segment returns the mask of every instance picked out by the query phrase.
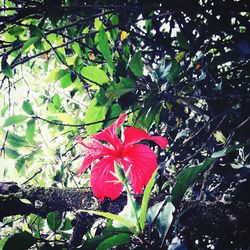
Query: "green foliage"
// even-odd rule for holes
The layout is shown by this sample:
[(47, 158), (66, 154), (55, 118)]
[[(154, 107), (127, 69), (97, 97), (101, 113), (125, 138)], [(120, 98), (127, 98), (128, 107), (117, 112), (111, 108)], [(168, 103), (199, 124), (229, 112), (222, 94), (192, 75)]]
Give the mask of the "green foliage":
[(4, 250), (11, 250), (15, 249), (26, 250), (28, 249), (36, 243), (37, 239), (36, 239), (29, 233), (25, 231), (23, 232), (14, 234), (14, 235), (9, 238), (8, 239), (5, 243), (3, 249)]
[(35, 127), (36, 121), (33, 119), (32, 119), (27, 122), (26, 137), (29, 142), (33, 142), (35, 135)]
[[(84, 120), (86, 124), (90, 124), (91, 125), (87, 125), (86, 128), (88, 135), (90, 135), (94, 134), (99, 130), (102, 128), (102, 124), (105, 118), (107, 111), (107, 105), (101, 105), (99, 104), (97, 99), (95, 98), (93, 99), (92, 99), (87, 110), (86, 109), (85, 119), (86, 120)], [(94, 124), (91, 124), (92, 123)]]
[(133, 231), (133, 230), (135, 226), (134, 224), (130, 222), (126, 219), (121, 216), (107, 212), (104, 212), (92, 210), (78, 210), (78, 212), (83, 212), (87, 213), (101, 216), (106, 218), (109, 219), (116, 221), (120, 223), (124, 226)]
[(30, 115), (34, 114), (34, 112), (30, 103), (31, 102), (25, 101), (24, 101), (22, 105), (23, 110), (28, 114)]
[(1, 69), (4, 74), (8, 77), (12, 78), (13, 77), (13, 73), (11, 68), (7, 61), (7, 57), (2, 57), (1, 65)]
[(130, 234), (125, 233), (121, 233), (112, 236), (104, 240), (98, 245), (96, 249), (99, 250), (106, 250), (116, 246), (119, 246), (129, 242), (130, 240)]
[(208, 158), (202, 163), (196, 166), (192, 166), (184, 170), (177, 176), (176, 183), (171, 193), (172, 197), (172, 201), (174, 204), (180, 201), (183, 197), (188, 187), (192, 184), (193, 184), (199, 174), (206, 170), (215, 160), (215, 158)]
[(41, 38), (36, 36), (34, 37), (29, 38), (27, 41), (25, 41), (21, 49), (22, 54), (23, 53), (29, 49), (31, 45), (33, 45)]
[(136, 89), (136, 83), (133, 79), (121, 77), (119, 83), (117, 83), (113, 82), (109, 87), (107, 91), (107, 96), (114, 99), (118, 99), (119, 98), (123, 95), (132, 91)]
[(3, 127), (6, 127), (14, 125), (21, 123), (27, 119), (27, 116), (23, 115), (13, 115), (11, 116), (5, 120), (4, 125), (3, 123)]
[(61, 225), (62, 221), (62, 215), (58, 212), (50, 212), (47, 216), (47, 223), (49, 227), (52, 231), (57, 231)]
[(98, 37), (98, 43), (97, 47), (98, 49), (102, 54), (111, 70), (115, 69), (114, 68), (114, 65), (112, 59), (111, 50), (108, 41), (108, 37), (103, 26), (101, 26), (99, 30)]
[(89, 84), (93, 84), (97, 83), (103, 85), (101, 84), (108, 83), (109, 81), (109, 79), (105, 72), (99, 68), (94, 66), (86, 66), (88, 67), (83, 67), (81, 71), (81, 74), (88, 80)]
[(132, 71), (135, 76), (139, 77), (143, 76), (143, 63), (141, 58), (141, 54), (140, 52), (136, 52), (132, 57), (129, 63), (130, 70)]
[(152, 176), (144, 191), (142, 202), (140, 216), (140, 221), (141, 229), (143, 230), (145, 226), (147, 212), (148, 204), (150, 198), (151, 192), (155, 182), (155, 179), (157, 171), (155, 171), (155, 172)]

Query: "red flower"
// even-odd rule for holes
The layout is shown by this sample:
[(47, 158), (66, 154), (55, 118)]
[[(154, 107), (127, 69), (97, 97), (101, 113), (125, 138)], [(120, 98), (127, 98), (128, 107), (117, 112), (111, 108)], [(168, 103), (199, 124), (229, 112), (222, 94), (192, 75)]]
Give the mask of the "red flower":
[(122, 191), (122, 183), (112, 174), (115, 172), (114, 167), (114, 163), (116, 162), (124, 167), (124, 171), (127, 172), (134, 192), (136, 194), (142, 193), (143, 187), (147, 184), (156, 168), (157, 168), (157, 161), (156, 156), (152, 150), (145, 144), (136, 144), (142, 140), (151, 140), (158, 144), (164, 150), (168, 144), (168, 140), (161, 136), (151, 136), (143, 130), (133, 127), (124, 128), (124, 141), (122, 142), (118, 137), (116, 131), (121, 126), (127, 114), (122, 114), (114, 123), (102, 131), (90, 137), (90, 141), (85, 143), (79, 137), (77, 140), (84, 148), (84, 152), (85, 156), (82, 164), (77, 174), (79, 176), (84, 173), (91, 163), (99, 159), (94, 165), (91, 171), (91, 176), (90, 181), (94, 195), (101, 201), (107, 196), (113, 200), (119, 197)]

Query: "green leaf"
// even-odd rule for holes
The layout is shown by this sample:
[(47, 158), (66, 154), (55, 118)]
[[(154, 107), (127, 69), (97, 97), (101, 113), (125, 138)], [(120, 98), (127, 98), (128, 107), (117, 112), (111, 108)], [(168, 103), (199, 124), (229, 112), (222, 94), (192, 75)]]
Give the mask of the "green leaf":
[(144, 191), (142, 202), (141, 209), (140, 217), (140, 221), (141, 229), (143, 230), (145, 226), (146, 217), (148, 205), (149, 200), (152, 188), (153, 188), (155, 182), (155, 178), (157, 173), (157, 169), (153, 174)]
[(27, 41), (25, 41), (21, 49), (22, 54), (23, 53), (32, 45), (37, 42), (40, 38), (41, 37), (36, 36), (34, 37), (29, 38)]
[(55, 211), (57, 212), (50, 212), (47, 216), (47, 223), (50, 229), (55, 232), (60, 226), (62, 222), (62, 216), (59, 212)]
[(20, 155), (17, 151), (9, 148), (5, 148), (5, 152), (8, 157), (12, 159), (17, 159)]
[(15, 167), (17, 171), (20, 175), (23, 175), (25, 172), (25, 163), (26, 161), (24, 157), (20, 158), (16, 161)]
[(5, 105), (0, 112), (1, 116), (3, 117), (8, 109), (8, 105)]
[(250, 141), (246, 141), (248, 142), (233, 145), (225, 148), (219, 151), (215, 152), (211, 155), (211, 158), (220, 158), (238, 149), (248, 145), (250, 144)]
[(1, 67), (3, 74), (7, 76), (8, 77), (12, 78), (13, 76), (13, 72), (10, 66), (7, 61), (7, 56), (3, 56), (2, 59), (1, 63)]
[(64, 69), (55, 69), (51, 71), (48, 76), (45, 82), (48, 83), (59, 80), (64, 76), (67, 74), (69, 74), (69, 71)]
[(174, 82), (180, 73), (181, 72), (181, 68), (177, 61), (175, 59), (171, 61), (171, 67), (168, 74), (166, 75), (166, 79), (170, 81), (170, 82)]
[(8, 143), (14, 147), (23, 147), (27, 146), (27, 142), (25, 137), (14, 134), (9, 132), (7, 140)]
[(101, 26), (99, 30), (98, 37), (98, 43), (97, 47), (100, 52), (101, 52), (107, 63), (109, 67), (113, 70), (115, 66), (114, 65), (112, 59), (111, 50), (108, 41), (108, 37), (105, 30), (103, 26)]
[[(136, 201), (134, 197), (132, 197), (133, 203), (133, 204), (132, 203), (131, 199), (128, 196), (127, 198), (127, 203), (124, 207), (123, 209), (119, 214), (120, 218), (121, 217), (128, 221), (127, 222), (131, 224), (136, 231), (139, 230), (136, 217), (135, 215), (135, 211), (134, 210), (133, 205), (134, 204), (136, 210), (137, 216), (138, 219), (140, 213), (140, 209), (141, 209), (139, 205)], [(123, 226), (123, 224), (122, 224), (117, 221), (113, 221), (112, 225), (116, 228), (122, 228)]]
[(107, 91), (107, 96), (114, 99), (118, 99), (121, 96), (129, 92), (134, 90), (136, 87), (136, 82), (133, 80), (129, 78), (127, 78), (123, 77), (125, 78), (120, 78), (120, 82), (119, 83), (115, 83), (113, 82), (110, 86)]
[(61, 99), (59, 95), (57, 94), (55, 94), (52, 99), (52, 101), (56, 109), (59, 110), (61, 109)]
[(113, 247), (122, 245), (127, 243), (130, 242), (130, 234), (125, 233), (121, 233), (112, 236), (104, 240), (97, 246), (96, 250), (104, 250), (111, 249)]
[(30, 200), (26, 199), (20, 199), (21, 202), (27, 205), (32, 205), (32, 202)]
[(28, 117), (24, 115), (13, 115), (11, 116), (5, 120), (3, 127), (7, 127), (12, 125), (21, 123), (27, 119)]
[(43, 35), (43, 31), (38, 27), (34, 25), (30, 25), (29, 29), (30, 31), (31, 36), (34, 37), (40, 37), (40, 39)]
[(29, 101), (24, 101), (22, 105), (23, 110), (28, 114), (31, 115), (35, 114), (34, 113), (34, 112), (31, 105)]
[(167, 202), (167, 204), (163, 206), (163, 208), (160, 213), (158, 217), (157, 218), (156, 223), (156, 227), (159, 232), (160, 237), (163, 239), (164, 239), (172, 223), (173, 219), (173, 214), (175, 210), (175, 209), (174, 205), (170, 202)]
[(159, 118), (161, 110), (161, 107), (159, 103), (157, 103), (148, 109), (144, 116), (143, 115), (140, 120), (140, 116), (139, 119), (140, 121), (144, 127), (145, 127), (148, 131), (155, 122), (156, 126), (159, 122)]
[(66, 88), (72, 84), (71, 75), (69, 72), (68, 73), (64, 75), (64, 76), (60, 78), (61, 86), (63, 89)]
[(28, 140), (28, 141), (32, 142), (34, 141), (35, 133), (35, 121), (36, 120), (32, 119), (27, 122), (26, 137)]
[(67, 63), (65, 55), (65, 51), (63, 49), (61, 50), (57, 49), (56, 52), (56, 58), (58, 63), (65, 65), (67, 65)]
[(214, 136), (217, 142), (222, 142), (224, 145), (227, 141), (225, 137), (221, 131), (217, 130), (214, 134)]
[(189, 43), (188, 42), (184, 36), (181, 32), (178, 32), (177, 35), (177, 40), (181, 48), (186, 49), (184, 50), (188, 50), (190, 47)]
[(7, 32), (11, 35), (18, 36), (19, 35), (25, 31), (24, 29), (18, 26), (12, 28)]
[(204, 171), (213, 163), (219, 158), (220, 158), (234, 151), (239, 148), (243, 147), (249, 144), (250, 144), (250, 141), (236, 145), (233, 145), (226, 148), (222, 150), (216, 152), (212, 154), (212, 156), (208, 158), (202, 163), (198, 165), (191, 166), (185, 169), (177, 176), (175, 185), (171, 193), (172, 198), (171, 201), (175, 204), (179, 203), (183, 197), (188, 187), (192, 185), (195, 181), (198, 175)]
[(59, 229), (62, 231), (67, 231), (73, 228), (72, 223), (71, 225), (71, 220), (69, 218), (65, 218), (65, 219), (61, 228)]
[(120, 223), (126, 227), (130, 229), (131, 229), (135, 226), (132, 224), (126, 219), (118, 215), (107, 212), (104, 212), (92, 210), (79, 210), (76, 212), (83, 212), (96, 215), (102, 216), (108, 219), (114, 220)]
[(103, 85), (101, 84), (108, 83), (110, 81), (108, 77), (104, 71), (97, 67), (93, 66), (89, 66), (82, 68), (81, 72), (82, 76), (83, 76), (89, 80), (89, 84), (97, 83)]
[(6, 238), (2, 238), (0, 241), (0, 250), (2, 250), (5, 244), (8, 239), (7, 236)]
[(76, 54), (80, 57), (82, 56), (82, 51), (80, 46), (78, 42), (73, 42), (71, 45), (72, 48)]
[(208, 158), (204, 161), (204, 162), (198, 165), (192, 166), (185, 169), (178, 175), (176, 179), (176, 183), (171, 193), (173, 203), (176, 204), (181, 200), (185, 193), (188, 187), (194, 183), (198, 175), (199, 174), (206, 170), (216, 159)]
[(144, 76), (143, 75), (143, 63), (141, 58), (141, 54), (140, 52), (136, 52), (132, 57), (129, 63), (129, 67), (134, 75), (138, 77)]
[[(97, 99), (96, 98), (92, 99), (86, 111), (84, 120), (86, 124), (91, 123), (96, 123), (91, 125), (86, 125), (86, 128), (88, 135), (96, 134), (95, 133), (102, 128), (103, 120), (104, 120), (108, 109), (108, 105), (98, 105), (97, 103)], [(101, 122), (98, 122), (99, 121)]]
[[(165, 205), (165, 202), (167, 201), (162, 201), (157, 203), (148, 209), (147, 218), (148, 222), (151, 223), (155, 222), (156, 219), (156, 228), (158, 231), (161, 238), (164, 238), (168, 231), (171, 225), (173, 218), (173, 213), (175, 210), (175, 208), (172, 203), (168, 201)], [(169, 197), (165, 198), (168, 199), (168, 198)]]
[(108, 113), (107, 118), (107, 122), (105, 122), (104, 127), (106, 127), (110, 125), (114, 122), (115, 118), (114, 120), (110, 120), (108, 119), (120, 117), (118, 116), (123, 112), (120, 105), (116, 103), (112, 105), (112, 107), (111, 105), (109, 110)]
[(16, 249), (21, 250), (26, 250), (28, 249), (36, 243), (37, 239), (36, 239), (29, 233), (25, 231), (23, 232), (14, 234), (14, 235), (9, 238), (8, 239), (5, 244), (3, 248), (3, 250), (12, 250)]

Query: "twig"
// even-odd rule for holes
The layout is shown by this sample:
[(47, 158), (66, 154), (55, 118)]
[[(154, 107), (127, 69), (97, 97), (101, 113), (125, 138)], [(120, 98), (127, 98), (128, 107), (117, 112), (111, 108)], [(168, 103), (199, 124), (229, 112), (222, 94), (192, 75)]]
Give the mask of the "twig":
[(20, 185), (25, 185), (26, 184), (34, 178), (43, 171), (41, 170), (43, 169), (40, 169), (35, 173), (27, 180)]

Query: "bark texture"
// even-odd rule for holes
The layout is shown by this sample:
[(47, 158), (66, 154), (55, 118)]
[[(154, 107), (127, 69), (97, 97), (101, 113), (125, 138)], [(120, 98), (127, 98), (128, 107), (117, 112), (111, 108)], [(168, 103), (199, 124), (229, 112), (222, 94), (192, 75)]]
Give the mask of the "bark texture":
[[(217, 238), (217, 249), (247, 249), (250, 245), (250, 240), (249, 236), (250, 228), (250, 204), (245, 202), (241, 202), (226, 204), (218, 202), (186, 201), (179, 204), (176, 211), (176, 216), (181, 215), (177, 223), (173, 227), (169, 234), (177, 234), (182, 237), (188, 249), (196, 249), (195, 242), (206, 239), (210, 242)], [(1, 219), (7, 216), (20, 214), (25, 215), (32, 213), (45, 217), (49, 212), (56, 211), (62, 212), (69, 211), (76, 211), (79, 209), (89, 209), (103, 211), (107, 211), (113, 213), (119, 213), (127, 203), (125, 194), (114, 201), (106, 200), (100, 204), (95, 198), (89, 188), (79, 189), (62, 189), (54, 187), (49, 188), (28, 186), (20, 187), (14, 182), (0, 183), (0, 217)], [(73, 233), (69, 242), (68, 249), (74, 249), (81, 244), (82, 237), (97, 217), (84, 213), (79, 213), (73, 222), (74, 226)], [(163, 199), (160, 197), (156, 197), (150, 202), (154, 203)], [(139, 202), (142, 197), (137, 197)], [(204, 247), (208, 243), (204, 241)]]

